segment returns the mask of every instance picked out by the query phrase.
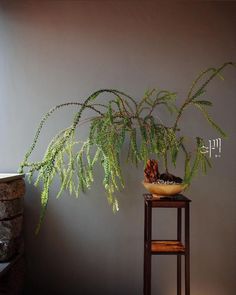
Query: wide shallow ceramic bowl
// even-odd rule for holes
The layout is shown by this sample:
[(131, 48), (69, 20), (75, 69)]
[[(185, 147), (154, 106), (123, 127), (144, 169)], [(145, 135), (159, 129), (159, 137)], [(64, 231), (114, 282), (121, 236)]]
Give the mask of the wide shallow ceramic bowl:
[(148, 183), (143, 181), (142, 183), (147, 190), (152, 194), (154, 194), (158, 196), (167, 196), (179, 194), (188, 186), (185, 184), (164, 184), (152, 183)]

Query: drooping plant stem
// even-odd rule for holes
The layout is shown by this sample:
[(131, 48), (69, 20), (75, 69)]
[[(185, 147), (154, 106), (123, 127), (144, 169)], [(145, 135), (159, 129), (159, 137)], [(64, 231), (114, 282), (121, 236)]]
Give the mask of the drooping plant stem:
[[(236, 65), (232, 62), (228, 62), (217, 68), (209, 68), (201, 72), (193, 82), (190, 91), (189, 91), (186, 99), (182, 105), (179, 111), (173, 128), (176, 130), (180, 119), (182, 116), (183, 112), (186, 108), (188, 106), (193, 102), (193, 100), (205, 93), (207, 85), (217, 76), (219, 76), (222, 80), (223, 78), (221, 74), (220, 76), (220, 74), (224, 68), (230, 65), (235, 66)], [(195, 92), (193, 95), (193, 92), (196, 86), (204, 76), (211, 72), (213, 72), (201, 85)]]
[(169, 174), (168, 167), (168, 160), (167, 149), (164, 153), (163, 157), (164, 159), (164, 163), (165, 173), (168, 174)]

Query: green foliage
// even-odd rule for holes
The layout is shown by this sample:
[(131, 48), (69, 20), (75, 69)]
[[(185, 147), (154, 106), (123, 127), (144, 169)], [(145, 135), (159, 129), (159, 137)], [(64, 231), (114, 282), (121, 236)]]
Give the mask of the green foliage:
[[(41, 203), (42, 207), (39, 224), (36, 231), (38, 231), (43, 220), (49, 197), (50, 188), (55, 178), (60, 179), (60, 188), (56, 197), (60, 197), (64, 190), (78, 197), (80, 192), (90, 188), (94, 180), (94, 168), (97, 163), (103, 168), (103, 184), (107, 193), (108, 201), (116, 212), (119, 208), (114, 192), (125, 186), (119, 157), (124, 153), (124, 145), (127, 138), (129, 145), (127, 160), (136, 165), (140, 163), (146, 164), (147, 159), (154, 155), (162, 160), (167, 171), (169, 159), (175, 167), (179, 151), (183, 152), (185, 156), (185, 183), (189, 184), (200, 168), (204, 174), (211, 165), (205, 155), (200, 150), (204, 140), (197, 136), (195, 150), (190, 152), (185, 148), (185, 138), (181, 133), (179, 122), (184, 111), (191, 106), (197, 107), (203, 114), (207, 121), (220, 135), (225, 136), (224, 132), (211, 118), (206, 108), (212, 106), (212, 102), (201, 97), (206, 93), (207, 86), (213, 78), (220, 76), (223, 69), (233, 63), (227, 63), (216, 69), (208, 69), (200, 74), (194, 81), (185, 101), (178, 110), (175, 104), (176, 93), (165, 90), (154, 90), (147, 91), (142, 99), (138, 102), (130, 96), (118, 90), (108, 89), (98, 90), (88, 97), (83, 103), (71, 102), (59, 105), (49, 111), (42, 119), (33, 141), (21, 164), (19, 171), (23, 172), (28, 171), (30, 179), (37, 172), (36, 185), (42, 185)], [(76, 106), (78, 110), (69, 126), (60, 132), (53, 138), (40, 162), (29, 162), (29, 159), (37, 144), (41, 131), (47, 120), (55, 111), (67, 106)], [(76, 131), (82, 123), (81, 117), (86, 109), (92, 110), (95, 116), (88, 119), (90, 126), (88, 139), (82, 142), (78, 137)], [(175, 120), (173, 126), (165, 126), (154, 111), (161, 105), (165, 106)], [(109, 93), (112, 97), (106, 105), (93, 102), (100, 96)]]
[(201, 151), (201, 147), (204, 146), (204, 142), (202, 138), (198, 137), (196, 137), (196, 148), (195, 157), (191, 167), (190, 160), (190, 155), (186, 157), (185, 168), (185, 178), (184, 180), (186, 184), (190, 184), (191, 181), (194, 176), (198, 173), (200, 167), (200, 170), (201, 168), (203, 174), (206, 174), (207, 170), (207, 168), (211, 167), (211, 164), (207, 157)]
[(216, 129), (219, 134), (223, 137), (226, 137), (226, 133), (215, 123), (207, 111), (204, 107), (202, 101), (201, 102), (197, 101), (193, 101), (193, 104), (199, 108), (208, 122), (209, 122), (211, 126), (212, 124), (212, 127)]

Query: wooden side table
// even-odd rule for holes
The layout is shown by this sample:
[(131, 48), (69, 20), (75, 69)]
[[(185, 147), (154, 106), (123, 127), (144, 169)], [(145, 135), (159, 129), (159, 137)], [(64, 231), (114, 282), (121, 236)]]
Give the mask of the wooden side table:
[[(189, 242), (190, 230), (189, 220), (190, 216), (189, 209), (189, 204), (191, 200), (184, 196), (180, 195), (165, 197), (159, 199), (153, 198), (152, 194), (144, 194), (144, 205), (145, 209), (144, 216), (144, 258), (143, 295), (151, 295), (151, 261), (152, 255), (177, 255), (177, 295), (181, 295), (181, 256), (183, 255), (185, 258), (185, 295), (190, 295), (190, 240)], [(177, 208), (177, 240), (152, 240), (152, 208)], [(182, 207), (185, 211), (185, 223), (184, 244), (182, 241)]]

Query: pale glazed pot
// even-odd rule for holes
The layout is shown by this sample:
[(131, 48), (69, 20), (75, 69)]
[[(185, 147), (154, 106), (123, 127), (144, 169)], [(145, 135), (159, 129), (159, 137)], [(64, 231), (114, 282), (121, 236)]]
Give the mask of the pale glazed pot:
[(142, 183), (147, 190), (152, 194), (156, 195), (157, 196), (167, 196), (179, 194), (185, 189), (187, 188), (187, 185), (185, 184), (164, 184), (148, 183), (143, 181)]

